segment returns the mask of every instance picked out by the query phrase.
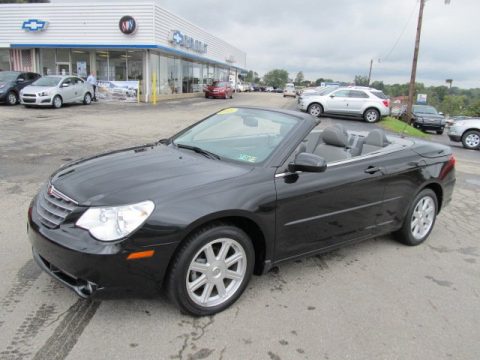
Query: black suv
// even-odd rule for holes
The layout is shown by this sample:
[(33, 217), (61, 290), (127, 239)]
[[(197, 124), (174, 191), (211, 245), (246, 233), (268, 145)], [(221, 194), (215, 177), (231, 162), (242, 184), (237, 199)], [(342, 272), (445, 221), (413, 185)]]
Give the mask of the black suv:
[(7, 71), (0, 71), (0, 103), (6, 103), (10, 105), (16, 105), (19, 101), (19, 94), (21, 89), (31, 84), (36, 80), (42, 76), (38, 74), (31, 72)]
[(439, 135), (443, 134), (444, 129), (446, 122), (445, 117), (440, 113), (432, 106), (422, 105), (414, 105), (412, 109), (413, 121), (413, 126), (424, 131), (428, 130), (435, 131)]

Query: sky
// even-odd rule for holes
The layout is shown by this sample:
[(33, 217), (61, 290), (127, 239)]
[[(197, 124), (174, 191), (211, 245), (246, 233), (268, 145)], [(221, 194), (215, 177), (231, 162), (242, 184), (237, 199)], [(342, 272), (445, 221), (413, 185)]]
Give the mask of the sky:
[[(370, 60), (373, 59), (372, 81), (379, 80), (389, 84), (409, 82), (412, 62), (419, 5), (419, 0), (250, 0), (234, 1), (200, 0), (158, 0), (161, 6), (203, 28), (247, 53), (247, 68), (256, 71), (261, 75), (275, 68), (286, 69), (292, 78), (301, 70), (307, 79), (329, 78), (340, 81), (353, 81), (355, 75), (368, 76)], [(422, 82), (426, 85), (445, 85), (445, 79), (453, 79), (453, 86), (464, 88), (480, 88), (480, 48), (479, 44), (480, 26), (480, 0), (452, 0), (448, 6), (441, 0), (428, 0), (425, 7), (417, 75), (417, 82)]]

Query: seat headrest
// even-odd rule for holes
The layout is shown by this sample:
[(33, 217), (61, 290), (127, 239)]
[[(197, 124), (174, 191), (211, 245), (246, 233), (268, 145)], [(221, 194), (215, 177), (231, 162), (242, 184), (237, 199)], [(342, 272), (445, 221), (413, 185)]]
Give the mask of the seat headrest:
[(341, 147), (346, 147), (348, 143), (348, 135), (340, 127), (336, 126), (332, 126), (325, 128), (322, 133), (322, 138), (323, 140), (326, 144)]
[(369, 133), (365, 139), (365, 144), (381, 147), (386, 147), (389, 143), (389, 142), (384, 131), (380, 129), (374, 129)]

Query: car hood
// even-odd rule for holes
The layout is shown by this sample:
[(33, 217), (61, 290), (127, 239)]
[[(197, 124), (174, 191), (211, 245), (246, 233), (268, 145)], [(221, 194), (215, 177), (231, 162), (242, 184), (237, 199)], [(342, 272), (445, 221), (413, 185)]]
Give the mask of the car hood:
[(4, 86), (7, 87), (11, 86), (12, 82), (6, 81), (0, 81), (0, 88), (3, 88)]
[(147, 200), (160, 201), (180, 193), (211, 184), (248, 173), (253, 168), (233, 164), (219, 160), (213, 160), (185, 150), (180, 150), (164, 145), (146, 145), (139, 147), (120, 150), (80, 160), (65, 165), (52, 175), (50, 182), (57, 189), (83, 206), (100, 205), (110, 206), (133, 203)]
[(26, 86), (23, 90), (23, 93), (36, 93), (55, 89), (55, 87), (45, 86), (38, 86), (28, 85), (30, 86)]

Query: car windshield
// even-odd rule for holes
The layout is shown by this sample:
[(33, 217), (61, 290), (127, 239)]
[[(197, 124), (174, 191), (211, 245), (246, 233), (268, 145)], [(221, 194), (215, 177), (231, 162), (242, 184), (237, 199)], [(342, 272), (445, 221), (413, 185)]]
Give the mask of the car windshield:
[(217, 87), (226, 87), (227, 85), (227, 83), (225, 82), (213, 82), (212, 86)]
[(438, 113), (436, 109), (434, 107), (430, 106), (419, 106), (417, 105), (413, 107), (413, 112), (416, 114), (427, 114), (438, 115)]
[(3, 71), (1, 72), (0, 73), (0, 82), (14, 81), (17, 77), (20, 74), (16, 72)]
[(254, 109), (228, 108), (217, 113), (175, 136), (173, 140), (173, 144), (180, 147), (188, 147), (200, 153), (200, 149), (219, 156), (220, 158), (255, 164), (260, 163), (267, 159), (300, 120), (296, 117), (276, 112)]
[(32, 85), (37, 86), (57, 86), (62, 79), (62, 77), (49, 76), (47, 77), (43, 77), (35, 81)]

